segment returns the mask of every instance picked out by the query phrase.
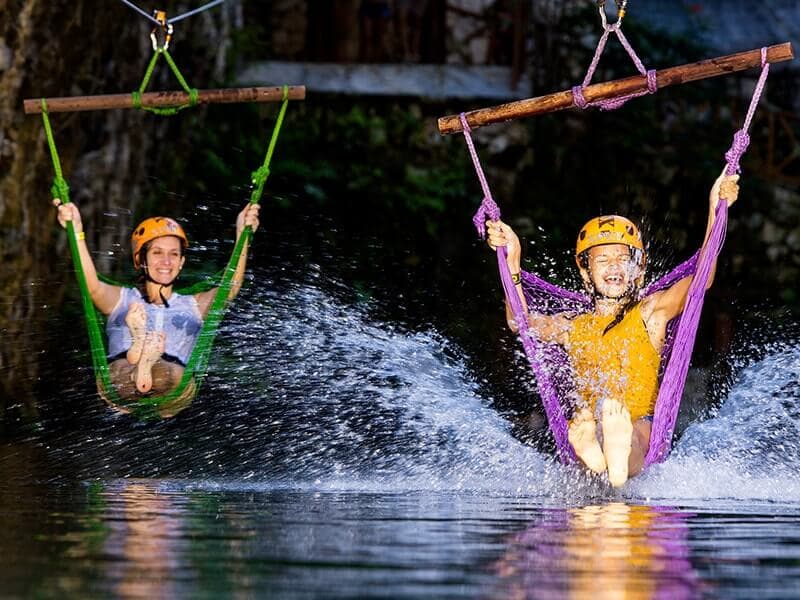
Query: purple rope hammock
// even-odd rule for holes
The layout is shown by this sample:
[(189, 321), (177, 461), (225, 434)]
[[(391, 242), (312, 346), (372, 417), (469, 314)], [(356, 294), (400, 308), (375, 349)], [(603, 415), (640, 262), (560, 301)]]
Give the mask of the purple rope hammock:
[[(603, 25), (604, 31), (598, 43), (595, 53), (581, 85), (572, 87), (573, 103), (576, 107), (583, 109), (596, 106), (602, 110), (614, 110), (620, 107), (633, 98), (648, 94), (654, 94), (657, 90), (657, 77), (655, 69), (647, 70), (622, 32), (620, 20), (613, 24), (607, 24), (604, 20)], [(583, 91), (589, 84), (594, 74), (611, 32), (615, 34), (631, 59), (639, 73), (647, 79), (647, 91), (638, 92), (611, 99), (602, 100), (590, 103), (585, 100)]]
[[(654, 413), (649, 450), (645, 458), (645, 466), (665, 460), (670, 450), (676, 420), (697, 330), (710, 270), (722, 247), (727, 225), (727, 202), (721, 201), (717, 206), (715, 219), (707, 244), (692, 257), (644, 289), (639, 298), (669, 287), (681, 279), (693, 274), (682, 314), (669, 324), (662, 357), (661, 380)], [(577, 458), (568, 440), (568, 425), (567, 406), (574, 390), (565, 350), (557, 344), (546, 344), (537, 339), (529, 327), (527, 317), (515, 288), (506, 260), (506, 247), (498, 247), (496, 251), (501, 283), (516, 323), (525, 354), (535, 378), (560, 460), (565, 463), (576, 462)], [(529, 307), (542, 314), (565, 312), (584, 313), (593, 309), (590, 296), (554, 285), (525, 270), (521, 274), (523, 291)], [(769, 65), (766, 61), (766, 48), (761, 48), (762, 68), (742, 129), (734, 133), (732, 146), (725, 154), (727, 176), (740, 172), (739, 160), (749, 145), (748, 132), (768, 75)], [(486, 220), (499, 221), (501, 211), (493, 198), (474, 145), (465, 115), (461, 113), (460, 118), (464, 135), (483, 193), (483, 200), (472, 220), (481, 238), (486, 239)]]

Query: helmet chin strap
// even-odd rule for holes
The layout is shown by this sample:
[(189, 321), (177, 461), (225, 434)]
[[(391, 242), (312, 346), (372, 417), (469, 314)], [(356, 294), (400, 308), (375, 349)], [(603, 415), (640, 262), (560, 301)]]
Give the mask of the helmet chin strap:
[(161, 300), (165, 307), (165, 308), (169, 308), (169, 302), (163, 294), (163, 289), (166, 287), (171, 287), (177, 279), (177, 276), (167, 284), (162, 284), (156, 281), (150, 276), (148, 266), (145, 261), (142, 265), (143, 270), (144, 269), (146, 280), (160, 286), (158, 292)]

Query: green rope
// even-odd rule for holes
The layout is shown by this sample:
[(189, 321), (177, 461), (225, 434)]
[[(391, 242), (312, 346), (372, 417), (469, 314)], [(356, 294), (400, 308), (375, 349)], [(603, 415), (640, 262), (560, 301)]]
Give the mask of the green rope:
[[(87, 323), (87, 328), (90, 344), (90, 352), (94, 369), (97, 376), (109, 379), (104, 336), (89, 291), (85, 273), (83, 269), (78, 246), (78, 241), (72, 221), (68, 221), (66, 227), (69, 246), (81, 295), (81, 301)], [(54, 198), (60, 199), (62, 205), (70, 203), (69, 186), (63, 177), (60, 160), (57, 150), (49, 118), (46, 101), (42, 98), (42, 117), (55, 174), (54, 182), (51, 188)]]
[[(196, 106), (198, 102), (199, 94), (197, 89), (190, 87), (166, 48), (158, 48), (154, 53), (148, 65), (141, 83), (138, 90), (132, 92), (132, 103), (134, 108), (147, 111), (162, 116), (171, 116), (186, 108)], [(185, 92), (189, 95), (189, 99), (188, 103), (173, 107), (147, 107), (142, 105), (142, 95), (148, 87), (156, 65), (159, 59), (163, 55), (172, 72)]]
[(55, 176), (51, 189), (51, 194), (53, 198), (59, 198), (63, 204), (69, 203), (70, 199), (69, 194), (69, 186), (63, 176), (60, 160), (56, 147), (49, 118), (46, 101), (43, 97), (41, 101), (42, 107), (42, 112), (45, 130), (54, 170)]
[(284, 84), (282, 103), (273, 131), (265, 158), (263, 163), (257, 170), (252, 173), (251, 178), (254, 188), (251, 194), (250, 203), (253, 204), (258, 203), (262, 195), (266, 181), (270, 173), (269, 167), (288, 105), (288, 86)]
[[(226, 267), (218, 274), (189, 288), (175, 290), (179, 293), (187, 295), (218, 287), (196, 343), (178, 386), (164, 395), (124, 399), (119, 396), (111, 380), (104, 337), (100, 322), (101, 318), (92, 301), (81, 260), (73, 224), (70, 220), (67, 224), (68, 238), (88, 331), (92, 361), (99, 392), (109, 403), (129, 411), (143, 419), (158, 419), (166, 411), (170, 411), (170, 404), (184, 401), (184, 394), (190, 392), (195, 397), (205, 375), (215, 336), (226, 309), (235, 271), (245, 246), (252, 238), (252, 228), (248, 225), (239, 237)], [(288, 86), (284, 86), (283, 102), (274, 127), (264, 162), (252, 175), (254, 187), (250, 200), (251, 204), (257, 203), (261, 198), (265, 184), (270, 172), (269, 168), (288, 104)], [(69, 188), (63, 177), (60, 161), (51, 128), (46, 103), (42, 100), (42, 117), (55, 174), (55, 178), (52, 189), (63, 205), (69, 202)], [(101, 280), (114, 285), (122, 285), (100, 275)]]

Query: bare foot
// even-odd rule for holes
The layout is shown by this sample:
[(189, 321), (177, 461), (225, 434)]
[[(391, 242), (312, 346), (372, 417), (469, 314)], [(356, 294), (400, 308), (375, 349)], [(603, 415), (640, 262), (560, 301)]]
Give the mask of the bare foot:
[(165, 345), (165, 336), (163, 332), (147, 332), (145, 338), (139, 362), (136, 371), (136, 377), (135, 381), (137, 390), (141, 393), (148, 393), (152, 388), (153, 383), (152, 376), (152, 368), (154, 363), (158, 361), (164, 351)]
[(603, 439), (603, 449), (608, 466), (608, 477), (612, 486), (620, 487), (628, 480), (628, 464), (631, 448), (633, 427), (629, 412), (623, 404), (616, 400), (606, 399), (603, 403), (602, 417)]
[(126, 358), (130, 364), (137, 364), (140, 360), (145, 340), (146, 330), (147, 316), (144, 304), (139, 302), (130, 304), (125, 320), (130, 332), (133, 341), (127, 353)]
[(606, 469), (606, 460), (597, 438), (596, 431), (596, 423), (593, 417), (592, 412), (588, 409), (583, 409), (572, 421), (569, 426), (568, 437), (570, 443), (578, 456), (586, 465), (590, 470), (596, 473), (603, 473)]

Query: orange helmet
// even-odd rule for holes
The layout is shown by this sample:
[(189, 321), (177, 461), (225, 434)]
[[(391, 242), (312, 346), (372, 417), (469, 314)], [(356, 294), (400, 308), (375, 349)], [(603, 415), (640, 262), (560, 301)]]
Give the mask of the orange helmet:
[(624, 244), (633, 249), (640, 251), (644, 258), (644, 247), (640, 232), (636, 225), (627, 218), (615, 215), (595, 217), (583, 226), (578, 236), (576, 247), (576, 258), (589, 249), (596, 246), (611, 244)]
[(172, 236), (178, 237), (181, 241), (183, 251), (188, 247), (188, 239), (181, 225), (171, 218), (158, 216), (146, 219), (137, 226), (133, 231), (131, 235), (131, 242), (133, 257), (134, 268), (139, 269), (141, 267), (139, 253), (145, 244), (159, 237)]

